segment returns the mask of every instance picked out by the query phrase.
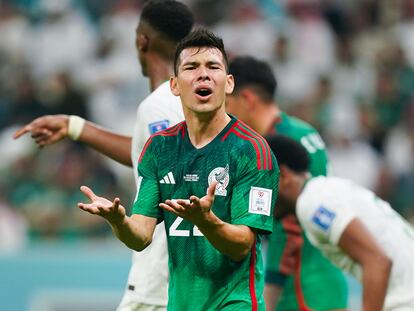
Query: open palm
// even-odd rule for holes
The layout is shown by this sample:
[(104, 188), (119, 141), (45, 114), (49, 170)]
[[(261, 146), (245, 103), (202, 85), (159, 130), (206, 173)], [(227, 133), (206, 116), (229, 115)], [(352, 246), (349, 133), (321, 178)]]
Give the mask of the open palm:
[(91, 214), (97, 215), (102, 217), (111, 223), (120, 223), (124, 220), (126, 213), (125, 209), (120, 203), (120, 198), (115, 198), (113, 202), (112, 202), (105, 198), (97, 196), (89, 187), (83, 186), (79, 189), (91, 200), (91, 203), (78, 203), (78, 207), (83, 210)]
[(214, 202), (215, 196), (215, 190), (218, 183), (215, 180), (208, 188), (206, 195), (199, 199), (197, 196), (191, 196), (189, 200), (180, 199), (176, 200), (167, 200), (163, 203), (160, 203), (159, 206), (165, 210), (171, 212), (178, 216), (188, 220), (194, 223), (204, 219), (205, 215), (209, 213)]

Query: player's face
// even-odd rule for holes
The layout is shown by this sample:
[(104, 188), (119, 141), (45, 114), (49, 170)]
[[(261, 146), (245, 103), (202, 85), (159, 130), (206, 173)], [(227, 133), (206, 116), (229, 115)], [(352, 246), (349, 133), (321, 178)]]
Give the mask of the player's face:
[(177, 76), (171, 79), (171, 90), (176, 96), (180, 96), (183, 104), (184, 112), (189, 111), (197, 113), (210, 113), (216, 111), (220, 108), (224, 110), (224, 106), (226, 94), (230, 94), (233, 90), (234, 85), (233, 76), (228, 74), (225, 65), (222, 53), (218, 49), (205, 47), (201, 48), (196, 47), (183, 50), (180, 55)]

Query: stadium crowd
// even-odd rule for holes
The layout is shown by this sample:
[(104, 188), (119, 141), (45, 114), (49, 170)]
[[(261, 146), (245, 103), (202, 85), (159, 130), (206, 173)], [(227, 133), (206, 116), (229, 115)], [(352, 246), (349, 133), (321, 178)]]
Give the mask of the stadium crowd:
[[(62, 239), (71, 240), (86, 236), (95, 238), (109, 236), (109, 229), (102, 221), (81, 213), (75, 206), (82, 195), (78, 189), (81, 184), (93, 185), (95, 190), (106, 197), (117, 195), (131, 200), (123, 205), (130, 206), (135, 188), (131, 171), (113, 163), (90, 150), (70, 141), (40, 149), (28, 137), (12, 140), (12, 133), (20, 126), (44, 114), (75, 114), (124, 134), (132, 131), (136, 113), (136, 106), (148, 93), (148, 81), (141, 75), (133, 40), (140, 10), (145, 1), (129, 0), (77, 0), (5, 0), (0, 7), (0, 231), (0, 248), (12, 248), (19, 244), (18, 240), (9, 246), (7, 236), (35, 239)], [(328, 145), (332, 174), (351, 179), (377, 193), (405, 217), (414, 223), (414, 87), (414, 2), (409, 0), (390, 1), (290, 0), (201, 1), (187, 0), (200, 25), (205, 25), (222, 37), (230, 55), (253, 55), (271, 63), (278, 79), (277, 101), (284, 110), (310, 123), (317, 128)]]

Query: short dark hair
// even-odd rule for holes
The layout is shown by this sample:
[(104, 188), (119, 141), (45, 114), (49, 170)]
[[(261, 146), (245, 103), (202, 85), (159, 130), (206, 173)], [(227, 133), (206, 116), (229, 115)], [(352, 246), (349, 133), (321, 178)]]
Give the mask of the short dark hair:
[(194, 18), (192, 13), (187, 6), (180, 2), (172, 0), (153, 0), (146, 3), (143, 8), (141, 15), (141, 20), (146, 22), (157, 31), (163, 34), (173, 41), (177, 43), (190, 33), (194, 23)]
[(178, 69), (179, 57), (181, 53), (184, 49), (195, 47), (202, 48), (202, 47), (215, 48), (219, 50), (222, 54), (225, 66), (226, 71), (228, 71), (228, 60), (223, 41), (220, 37), (218, 37), (213, 33), (206, 29), (202, 28), (193, 31), (181, 41), (179, 43), (176, 49), (174, 60), (174, 73), (177, 77)]
[(305, 148), (298, 142), (286, 136), (277, 134), (279, 135), (272, 135), (265, 137), (277, 160), (279, 166), (281, 165), (285, 165), (294, 172), (301, 173), (307, 172), (309, 169), (310, 159), (308, 154)]
[(270, 65), (267, 63), (250, 56), (238, 56), (231, 60), (229, 66), (229, 73), (234, 76), (235, 85), (233, 93), (236, 93), (245, 87), (248, 86), (255, 88), (265, 100), (270, 100), (274, 98), (277, 87), (277, 81)]

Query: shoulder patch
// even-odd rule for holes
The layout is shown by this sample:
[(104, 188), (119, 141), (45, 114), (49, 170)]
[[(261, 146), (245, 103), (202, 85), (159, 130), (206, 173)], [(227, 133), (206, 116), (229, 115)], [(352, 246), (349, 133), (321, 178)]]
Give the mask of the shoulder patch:
[(149, 131), (151, 135), (160, 131), (167, 129), (169, 126), (169, 120), (162, 120), (160, 121), (154, 122), (149, 124)]
[(259, 214), (263, 215), (270, 216), (271, 210), (272, 193), (272, 189), (263, 188), (257, 187), (251, 187), (250, 191), (249, 200), (249, 213), (255, 214)]
[(335, 212), (332, 211), (324, 207), (325, 206), (320, 206), (313, 215), (312, 218), (312, 222), (325, 231), (329, 230), (331, 226), (333, 221), (336, 216)]

